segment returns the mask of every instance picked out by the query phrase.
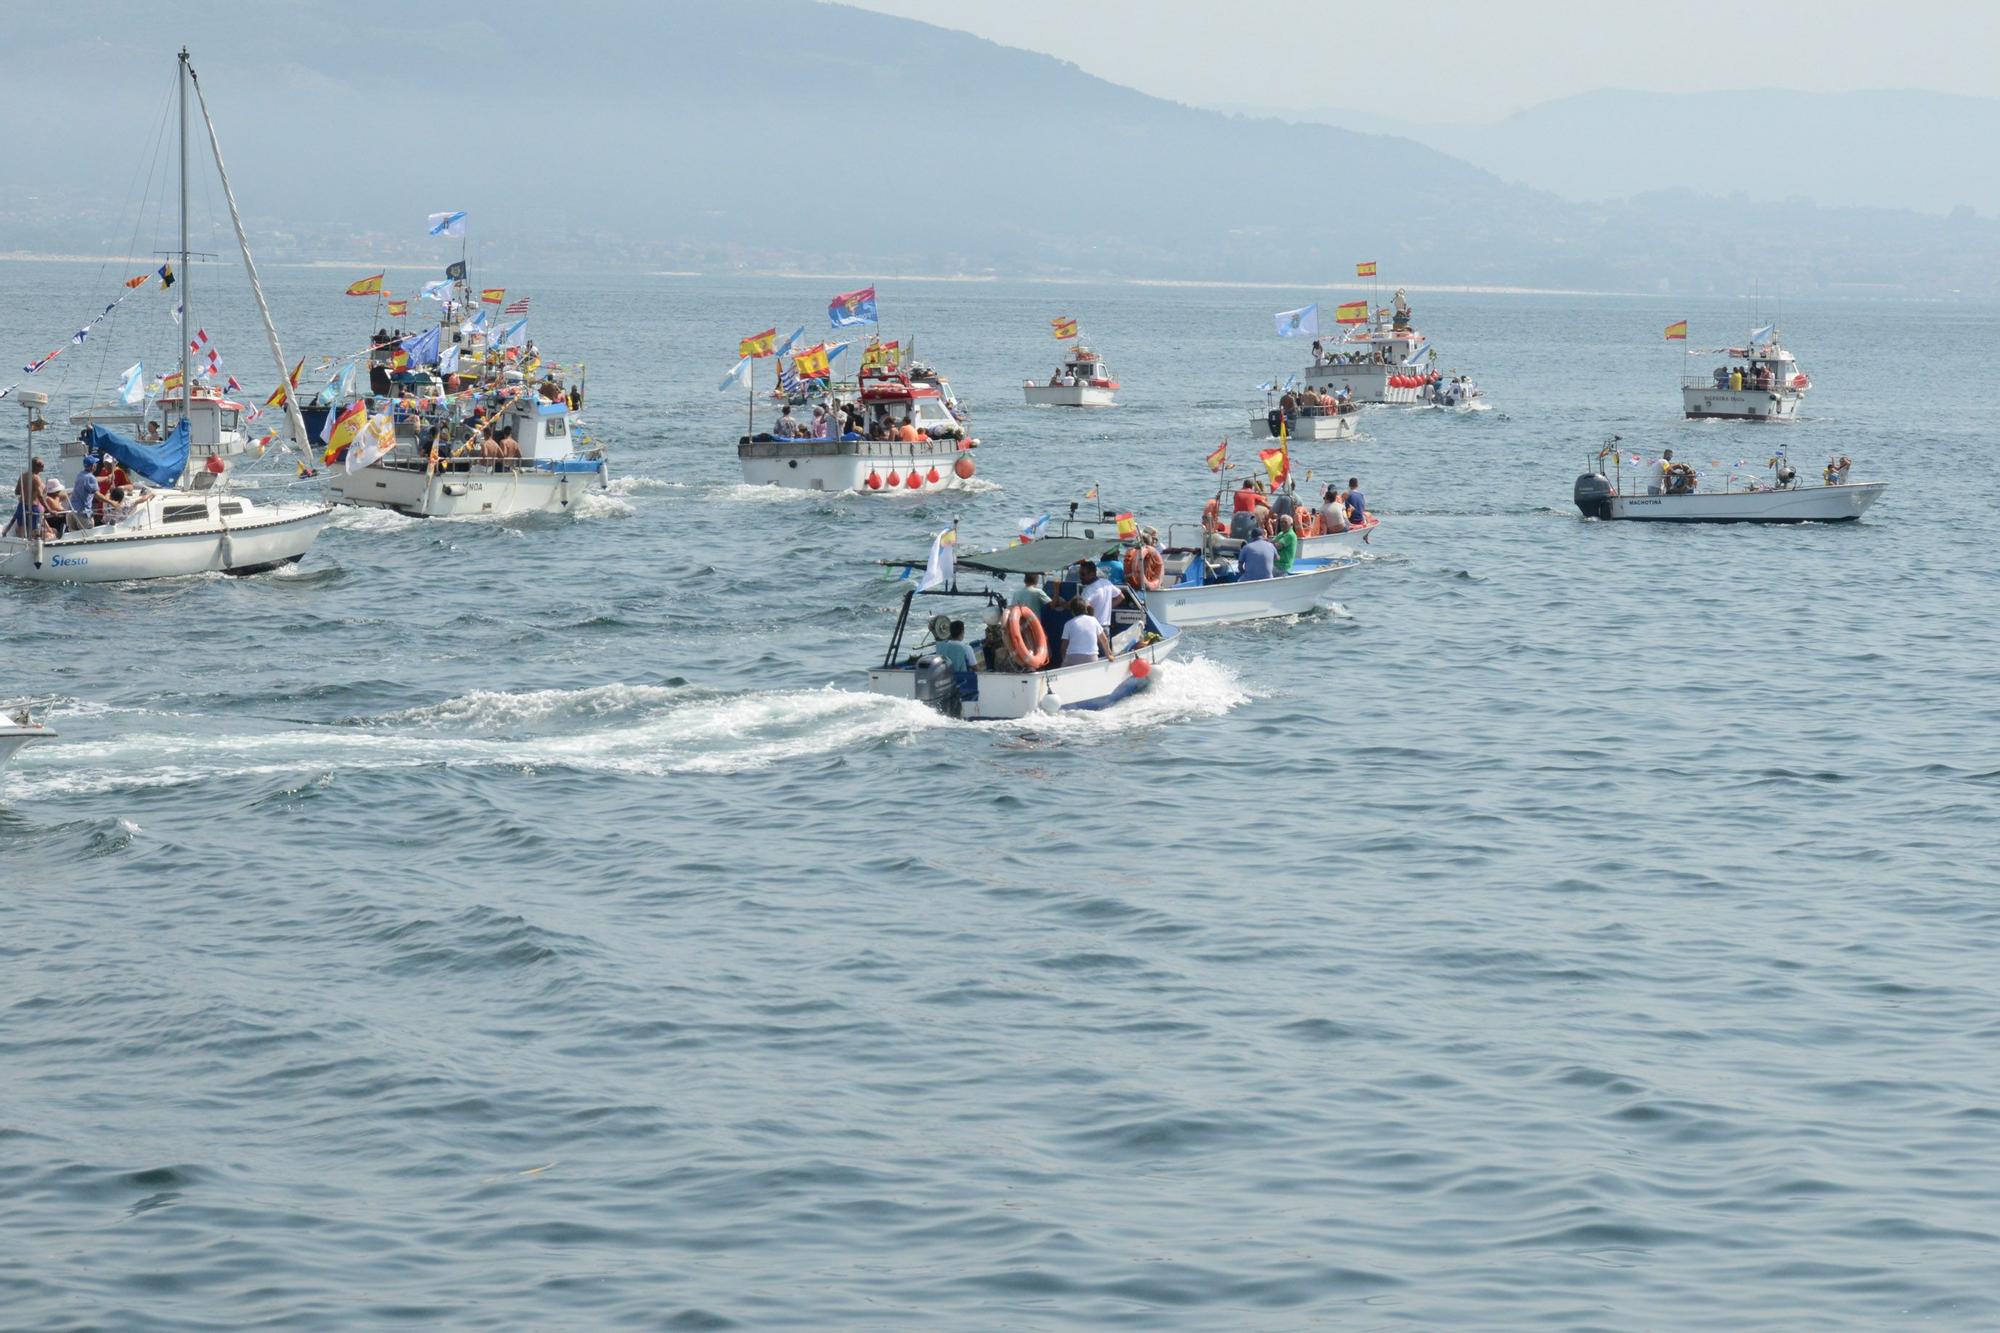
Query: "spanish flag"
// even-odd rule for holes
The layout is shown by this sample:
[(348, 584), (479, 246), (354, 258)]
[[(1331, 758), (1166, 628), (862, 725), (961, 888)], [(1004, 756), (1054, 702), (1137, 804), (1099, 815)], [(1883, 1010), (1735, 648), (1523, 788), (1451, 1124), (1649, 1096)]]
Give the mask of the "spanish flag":
[(1129, 512), (1124, 512), (1116, 516), (1116, 528), (1118, 536), (1122, 539), (1130, 539), (1138, 536), (1138, 526), (1133, 514)]
[(180, 388), (184, 380), (180, 371), (174, 371), (164, 376), (161, 383), (162, 392)]
[(739, 340), (739, 356), (749, 358), (762, 358), (774, 355), (777, 334), (775, 327)]
[(354, 282), (344, 293), (349, 297), (378, 296), (383, 294), (384, 273), (379, 273)]
[(1211, 472), (1220, 473), (1226, 465), (1228, 444), (1226, 438), (1216, 450), (1207, 455), (1206, 460)]
[(391, 359), (391, 369), (397, 371), (407, 370), (409, 363), (409, 352), (399, 347), (392, 352)]
[(324, 429), (323, 438), (327, 446), (322, 461), (329, 465), (339, 461), (364, 428), (367, 421), (367, 405), (357, 399), (344, 409)]
[(265, 402), (264, 407), (280, 407), (286, 403), (288, 396), (288, 387), (296, 385), (303, 368), (303, 357), (295, 365), (289, 377), (289, 386), (282, 383)]
[(830, 379), (830, 366), (825, 344), (823, 343), (799, 352), (794, 355), (794, 370), (801, 379)]
[(1281, 485), (1289, 474), (1288, 446), (1281, 444), (1278, 448), (1261, 450), (1259, 454), (1260, 461), (1264, 464), (1274, 486)]
[(1666, 326), (1664, 333), (1665, 340), (1673, 341), (1678, 340), (1685, 341), (1688, 336), (1688, 321), (1684, 319)]
[(406, 316), (408, 312), (408, 299), (396, 300), (392, 299), (386, 303), (387, 313), (391, 318), (401, 318)]
[(1377, 275), (1377, 263), (1373, 261), (1356, 263), (1356, 275), (1360, 277), (1372, 277)]
[(1338, 304), (1335, 316), (1337, 323), (1345, 325), (1358, 325), (1368, 322), (1368, 303), (1364, 300)]
[(1072, 318), (1059, 318), (1051, 320), (1053, 335), (1058, 340), (1074, 339), (1077, 335), (1078, 329), (1078, 322)]
[(496, 289), (482, 289), (480, 301), (484, 304), (499, 305), (504, 304), (505, 296), (505, 288)]

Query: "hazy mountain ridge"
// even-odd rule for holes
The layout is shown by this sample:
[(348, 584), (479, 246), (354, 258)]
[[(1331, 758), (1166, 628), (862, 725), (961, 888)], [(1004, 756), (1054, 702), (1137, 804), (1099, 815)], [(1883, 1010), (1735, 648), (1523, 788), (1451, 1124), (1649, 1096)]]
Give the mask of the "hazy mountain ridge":
[[(419, 225), (432, 209), (470, 208), (478, 248), (498, 259), (619, 267), (752, 268), (1341, 282), (1366, 257), (1396, 280), (1636, 289), (1741, 290), (1757, 280), (1798, 293), (1868, 283), (1993, 295), (2000, 227), (1988, 221), (1656, 194), (1580, 207), (1407, 139), (1202, 111), (1108, 84), (1060, 61), (915, 22), (803, 0), (766, 0), (753, 15), (690, 3), (584, 0), (561, 12), (507, 0), (414, 29), (399, 12), (333, 11), (299, 0), (219, 0), (191, 41), (242, 202), (270, 258), (432, 258), (439, 250)], [(123, 251), (133, 232), (120, 200), (162, 119), (181, 23), (132, 0), (79, 0), (15, 22), (18, 76), (0, 87), (0, 116), (24, 131), (59, 110), (41, 162), (0, 205), (0, 250)], [(1781, 244), (1745, 244), (1783, 228)]]

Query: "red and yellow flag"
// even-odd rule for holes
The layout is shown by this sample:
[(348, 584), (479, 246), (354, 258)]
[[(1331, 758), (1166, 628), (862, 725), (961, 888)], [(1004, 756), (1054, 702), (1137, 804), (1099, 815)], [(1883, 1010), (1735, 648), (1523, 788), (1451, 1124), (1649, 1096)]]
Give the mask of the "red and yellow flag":
[(776, 332), (775, 327), (739, 340), (739, 356), (747, 358), (762, 358), (772, 356), (775, 350)]
[(1056, 318), (1051, 321), (1054, 337), (1059, 340), (1067, 340), (1077, 337), (1078, 329), (1078, 322), (1073, 318)]
[(1340, 304), (1336, 307), (1335, 318), (1337, 323), (1345, 325), (1357, 325), (1365, 323), (1368, 318), (1368, 303), (1364, 301), (1355, 301)]
[(344, 293), (349, 297), (378, 296), (383, 294), (384, 273), (379, 273), (354, 282)]
[(183, 377), (180, 371), (173, 371), (163, 377), (161, 384), (162, 392), (180, 388), (183, 382)]
[(393, 318), (401, 318), (407, 316), (409, 303), (407, 299), (392, 299), (386, 302), (387, 314)]
[(1281, 485), (1289, 473), (1289, 461), (1288, 446), (1281, 444), (1278, 448), (1261, 450), (1259, 454), (1260, 461), (1264, 464), (1274, 486)]
[(1356, 268), (1356, 275), (1360, 277), (1371, 277), (1377, 275), (1377, 261), (1366, 261), (1357, 263)]
[(812, 348), (797, 352), (794, 356), (794, 369), (801, 379), (823, 379), (830, 378), (829, 358), (824, 342)]
[(399, 347), (392, 352), (391, 361), (392, 370), (399, 371), (406, 370), (409, 365), (409, 355), (407, 351)]
[(143, 273), (135, 277), (129, 279), (124, 282), (124, 287), (128, 289), (135, 289), (145, 284), (151, 277), (152, 273)]
[(367, 405), (358, 400), (349, 404), (325, 429), (324, 438), (327, 447), (323, 455), (323, 462), (330, 465), (340, 460), (347, 449), (360, 434), (367, 421)]
[(1684, 319), (1666, 326), (1664, 333), (1665, 340), (1673, 341), (1678, 340), (1686, 340), (1688, 336), (1688, 321)]
[(303, 370), (303, 357), (295, 365), (289, 377), (289, 384), (282, 383), (266, 400), (264, 407), (280, 407), (287, 401), (289, 386), (295, 386)]
[(482, 289), (480, 301), (484, 304), (501, 305), (505, 303), (505, 288), (496, 288), (494, 289)]
[(1207, 465), (1212, 472), (1220, 473), (1226, 465), (1228, 444), (1226, 438), (1217, 448), (1206, 456)]
[(1118, 536), (1122, 539), (1129, 539), (1138, 536), (1138, 526), (1133, 514), (1129, 512), (1116, 515), (1116, 527)]

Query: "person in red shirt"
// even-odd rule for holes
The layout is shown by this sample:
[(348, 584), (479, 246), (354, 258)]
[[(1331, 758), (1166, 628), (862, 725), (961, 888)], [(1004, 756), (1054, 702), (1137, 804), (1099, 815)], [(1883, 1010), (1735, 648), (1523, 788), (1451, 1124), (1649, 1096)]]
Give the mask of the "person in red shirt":
[(1245, 477), (1240, 488), (1233, 496), (1233, 513), (1254, 513), (1263, 502), (1263, 498), (1256, 490), (1251, 479)]

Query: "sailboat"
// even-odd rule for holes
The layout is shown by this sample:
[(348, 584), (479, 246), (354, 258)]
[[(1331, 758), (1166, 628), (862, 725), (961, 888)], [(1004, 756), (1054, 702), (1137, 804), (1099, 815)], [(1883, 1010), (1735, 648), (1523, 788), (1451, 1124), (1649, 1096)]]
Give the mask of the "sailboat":
[[(178, 420), (162, 441), (140, 442), (102, 424), (86, 424), (82, 437), (88, 452), (119, 461), (131, 475), (159, 487), (121, 506), (106, 506), (104, 523), (68, 527), (66, 513), (27, 512), (17, 493), (12, 518), (0, 540), (0, 576), (40, 582), (101, 582), (172, 577), (209, 572), (251, 574), (294, 563), (303, 557), (333, 512), (328, 503), (256, 500), (235, 490), (215, 465), (187, 476), (194, 424), (192, 347), (182, 347)], [(213, 124), (185, 47), (178, 54), (180, 189), (180, 267), (184, 327), (193, 327), (188, 211), (189, 89), (194, 91), (267, 342), (285, 384), (285, 357), (260, 284)], [(34, 469), (47, 394), (25, 390), (15, 395), (27, 411), (28, 471)], [(303, 449), (307, 436), (294, 394), (286, 394), (285, 409), (291, 436)]]

